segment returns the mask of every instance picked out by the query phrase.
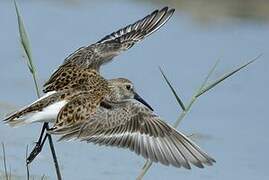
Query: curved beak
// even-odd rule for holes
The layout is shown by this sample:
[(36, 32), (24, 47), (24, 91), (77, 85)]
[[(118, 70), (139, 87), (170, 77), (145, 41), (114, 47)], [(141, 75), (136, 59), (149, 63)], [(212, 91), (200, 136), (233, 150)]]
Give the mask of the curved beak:
[(135, 92), (134, 99), (135, 99), (143, 104), (153, 111), (154, 111), (152, 107), (141, 97), (136, 93)]

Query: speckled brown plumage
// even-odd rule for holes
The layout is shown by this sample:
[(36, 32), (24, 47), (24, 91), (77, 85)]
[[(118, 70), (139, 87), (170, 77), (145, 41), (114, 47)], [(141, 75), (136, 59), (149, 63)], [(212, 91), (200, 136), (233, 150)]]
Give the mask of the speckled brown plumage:
[(106, 36), (99, 41), (86, 47), (82, 47), (67, 57), (64, 62), (53, 74), (50, 78), (44, 85), (43, 92), (47, 93), (46, 92), (68, 88), (67, 86), (77, 78), (83, 81), (83, 78), (79, 77), (84, 75), (82, 74), (80, 69), (91, 69), (95, 70), (99, 73), (100, 66), (112, 60), (116, 56), (122, 52), (132, 47), (136, 43), (142, 40), (157, 30), (163, 25), (167, 22), (174, 12), (174, 9), (170, 9), (166, 7), (160, 10), (156, 10), (147, 16), (111, 34)]
[(119, 78), (110, 80), (106, 80), (98, 73), (101, 65), (108, 62), (123, 51), (128, 49), (136, 43), (157, 30), (170, 18), (175, 10), (167, 8), (157, 10), (144, 18), (113, 33), (105, 37), (96, 43), (86, 47), (82, 47), (68, 57), (44, 85), (45, 96), (28, 106), (21, 109), (5, 119), (6, 123), (15, 126), (37, 122), (50, 122), (54, 125), (48, 132), (52, 134), (60, 135), (60, 140), (78, 139), (84, 141), (102, 145), (126, 148), (154, 162), (159, 162), (165, 165), (172, 165), (176, 167), (183, 167), (190, 169), (192, 164), (202, 169), (206, 165), (211, 165), (216, 161), (204, 152), (187, 137), (163, 121), (159, 116), (155, 114), (150, 106), (136, 93), (132, 82), (124, 78)]
[(92, 115), (95, 111), (104, 97), (102, 96), (98, 96), (94, 93), (88, 92), (82, 92), (77, 96), (75, 97), (64, 106), (59, 113), (57, 117), (57, 119), (52, 129), (60, 129), (64, 127), (67, 127), (72, 126), (78, 122), (83, 121)]
[(75, 66), (71, 66), (69, 67), (61, 68), (53, 74), (49, 80), (45, 85), (44, 91), (45, 93), (51, 91), (59, 91), (68, 89), (89, 90), (98, 86), (98, 84), (103, 83), (105, 81), (96, 70), (89, 68), (82, 68)]
[(32, 104), (21, 109), (5, 119), (5, 121), (12, 122), (12, 120), (16, 121), (16, 118), (28, 113), (32, 113), (36, 112), (41, 111), (48, 106), (60, 101), (64, 100), (68, 102), (72, 102), (78, 98), (76, 97), (81, 97), (84, 95), (90, 95), (91, 99), (88, 103), (95, 103), (100, 100), (105, 96), (111, 92), (108, 81), (101, 76), (95, 70), (89, 69), (81, 69), (72, 80), (67, 85), (63, 86), (56, 84), (54, 85), (58, 87), (57, 91), (51, 91), (47, 93), (47, 95), (36, 102), (32, 103)]

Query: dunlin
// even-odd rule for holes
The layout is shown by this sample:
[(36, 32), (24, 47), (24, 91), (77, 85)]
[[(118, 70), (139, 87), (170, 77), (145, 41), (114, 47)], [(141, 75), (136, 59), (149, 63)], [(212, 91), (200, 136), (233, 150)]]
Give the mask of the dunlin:
[(60, 140), (64, 140), (77, 139), (101, 145), (114, 146), (123, 148), (127, 148), (154, 162), (159, 162), (165, 165), (172, 165), (178, 167), (184, 167), (190, 170), (190, 162), (201, 169), (205, 165), (212, 165), (215, 160), (208, 155), (184, 135), (166, 123), (157, 115), (153, 111), (149, 104), (140, 97), (135, 91), (133, 83), (126, 79), (122, 78), (107, 80), (102, 77), (99, 72), (100, 66), (108, 62), (122, 51), (130, 48), (136, 43), (160, 28), (173, 14), (174, 10), (166, 7), (160, 10), (157, 10), (139, 21), (111, 34), (94, 44), (86, 47), (81, 48), (69, 56), (65, 61), (46, 83), (44, 89), (45, 95), (33, 103), (23, 108), (6, 118), (4, 121), (12, 126), (17, 126), (39, 122), (48, 122), (53, 123), (53, 126), (48, 132), (52, 134), (61, 135)]
[(48, 133), (61, 135), (60, 140), (81, 139), (79, 140), (90, 142), (101, 145), (114, 146), (123, 148), (127, 148), (154, 162), (159, 162), (165, 165), (172, 165), (176, 167), (184, 167), (190, 170), (190, 162), (201, 169), (205, 165), (211, 165), (216, 161), (203, 151), (188, 138), (166, 123), (157, 115), (152, 110), (148, 104), (135, 92), (132, 82), (124, 78), (120, 78), (106, 81), (105, 80), (97, 86), (96, 90), (82, 91), (78, 92), (70, 90), (65, 90), (53, 93), (41, 99), (7, 118), (6, 122), (13, 126), (38, 122), (50, 122), (55, 124)]
[[(44, 85), (43, 93), (51, 93), (69, 89), (77, 89), (75, 90), (87, 89), (95, 87), (96, 81), (97, 81), (93, 76), (92, 80), (87, 82), (87, 85), (84, 81), (88, 74), (99, 72), (101, 65), (105, 64), (110, 61), (116, 56), (122, 52), (132, 47), (135, 43), (140, 41), (154, 32), (167, 22), (174, 12), (174, 9), (169, 9), (168, 7), (162, 8), (164, 9), (154, 11), (150, 14), (134, 23), (116, 31), (111, 34), (106, 36), (97, 42), (91, 45), (79, 48), (79, 49), (67, 57), (64, 62), (52, 75), (49, 79)], [(37, 155), (41, 150), (44, 143), (46, 139), (42, 140), (44, 132), (48, 128), (47, 124), (44, 124), (39, 138), (34, 149), (30, 154), (29, 158), (27, 159), (27, 163), (30, 163)]]

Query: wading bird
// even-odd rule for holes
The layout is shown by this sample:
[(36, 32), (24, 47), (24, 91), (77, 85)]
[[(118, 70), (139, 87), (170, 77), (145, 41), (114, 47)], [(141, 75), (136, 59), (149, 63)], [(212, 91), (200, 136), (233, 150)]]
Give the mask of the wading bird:
[[(128, 49), (138, 42), (158, 29), (172, 16), (174, 9), (170, 9), (166, 7), (160, 10), (156, 10), (146, 17), (111, 34), (105, 37), (96, 43), (86, 47), (82, 47), (68, 57), (44, 85), (44, 96), (31, 104), (19, 110), (6, 118), (5, 122), (12, 126), (17, 126), (39, 122), (53, 123), (53, 128), (47, 129), (47, 133), (61, 135), (60, 140), (78, 139), (82, 141), (90, 142), (101, 145), (114, 146), (123, 148), (127, 148), (154, 162), (159, 162), (165, 165), (172, 165), (176, 167), (184, 167), (190, 170), (190, 162), (201, 169), (205, 165), (212, 165), (215, 160), (208, 155), (184, 135), (166, 123), (156, 114), (153, 111), (149, 104), (136, 93), (133, 83), (127, 79), (123, 78), (119, 78), (107, 80), (99, 74), (100, 66), (108, 62), (123, 51)], [(40, 138), (37, 146), (40, 151), (47, 137), (47, 134), (44, 139)], [(29, 157), (30, 161), (34, 157)]]

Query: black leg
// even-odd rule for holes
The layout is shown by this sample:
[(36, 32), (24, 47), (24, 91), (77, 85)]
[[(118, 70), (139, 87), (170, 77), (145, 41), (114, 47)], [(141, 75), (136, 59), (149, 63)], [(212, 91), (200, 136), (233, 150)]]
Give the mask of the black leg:
[(44, 124), (43, 126), (40, 134), (39, 140), (38, 138), (37, 145), (39, 142), (39, 145), (42, 141), (44, 133), (47, 128)]
[(48, 128), (48, 126), (44, 124), (42, 128), (40, 136), (34, 148), (31, 152), (27, 159), (26, 163), (29, 164), (33, 161), (38, 154), (42, 151), (42, 148), (47, 138), (47, 133), (43, 139), (43, 137), (45, 133), (45, 130), (49, 129)]

